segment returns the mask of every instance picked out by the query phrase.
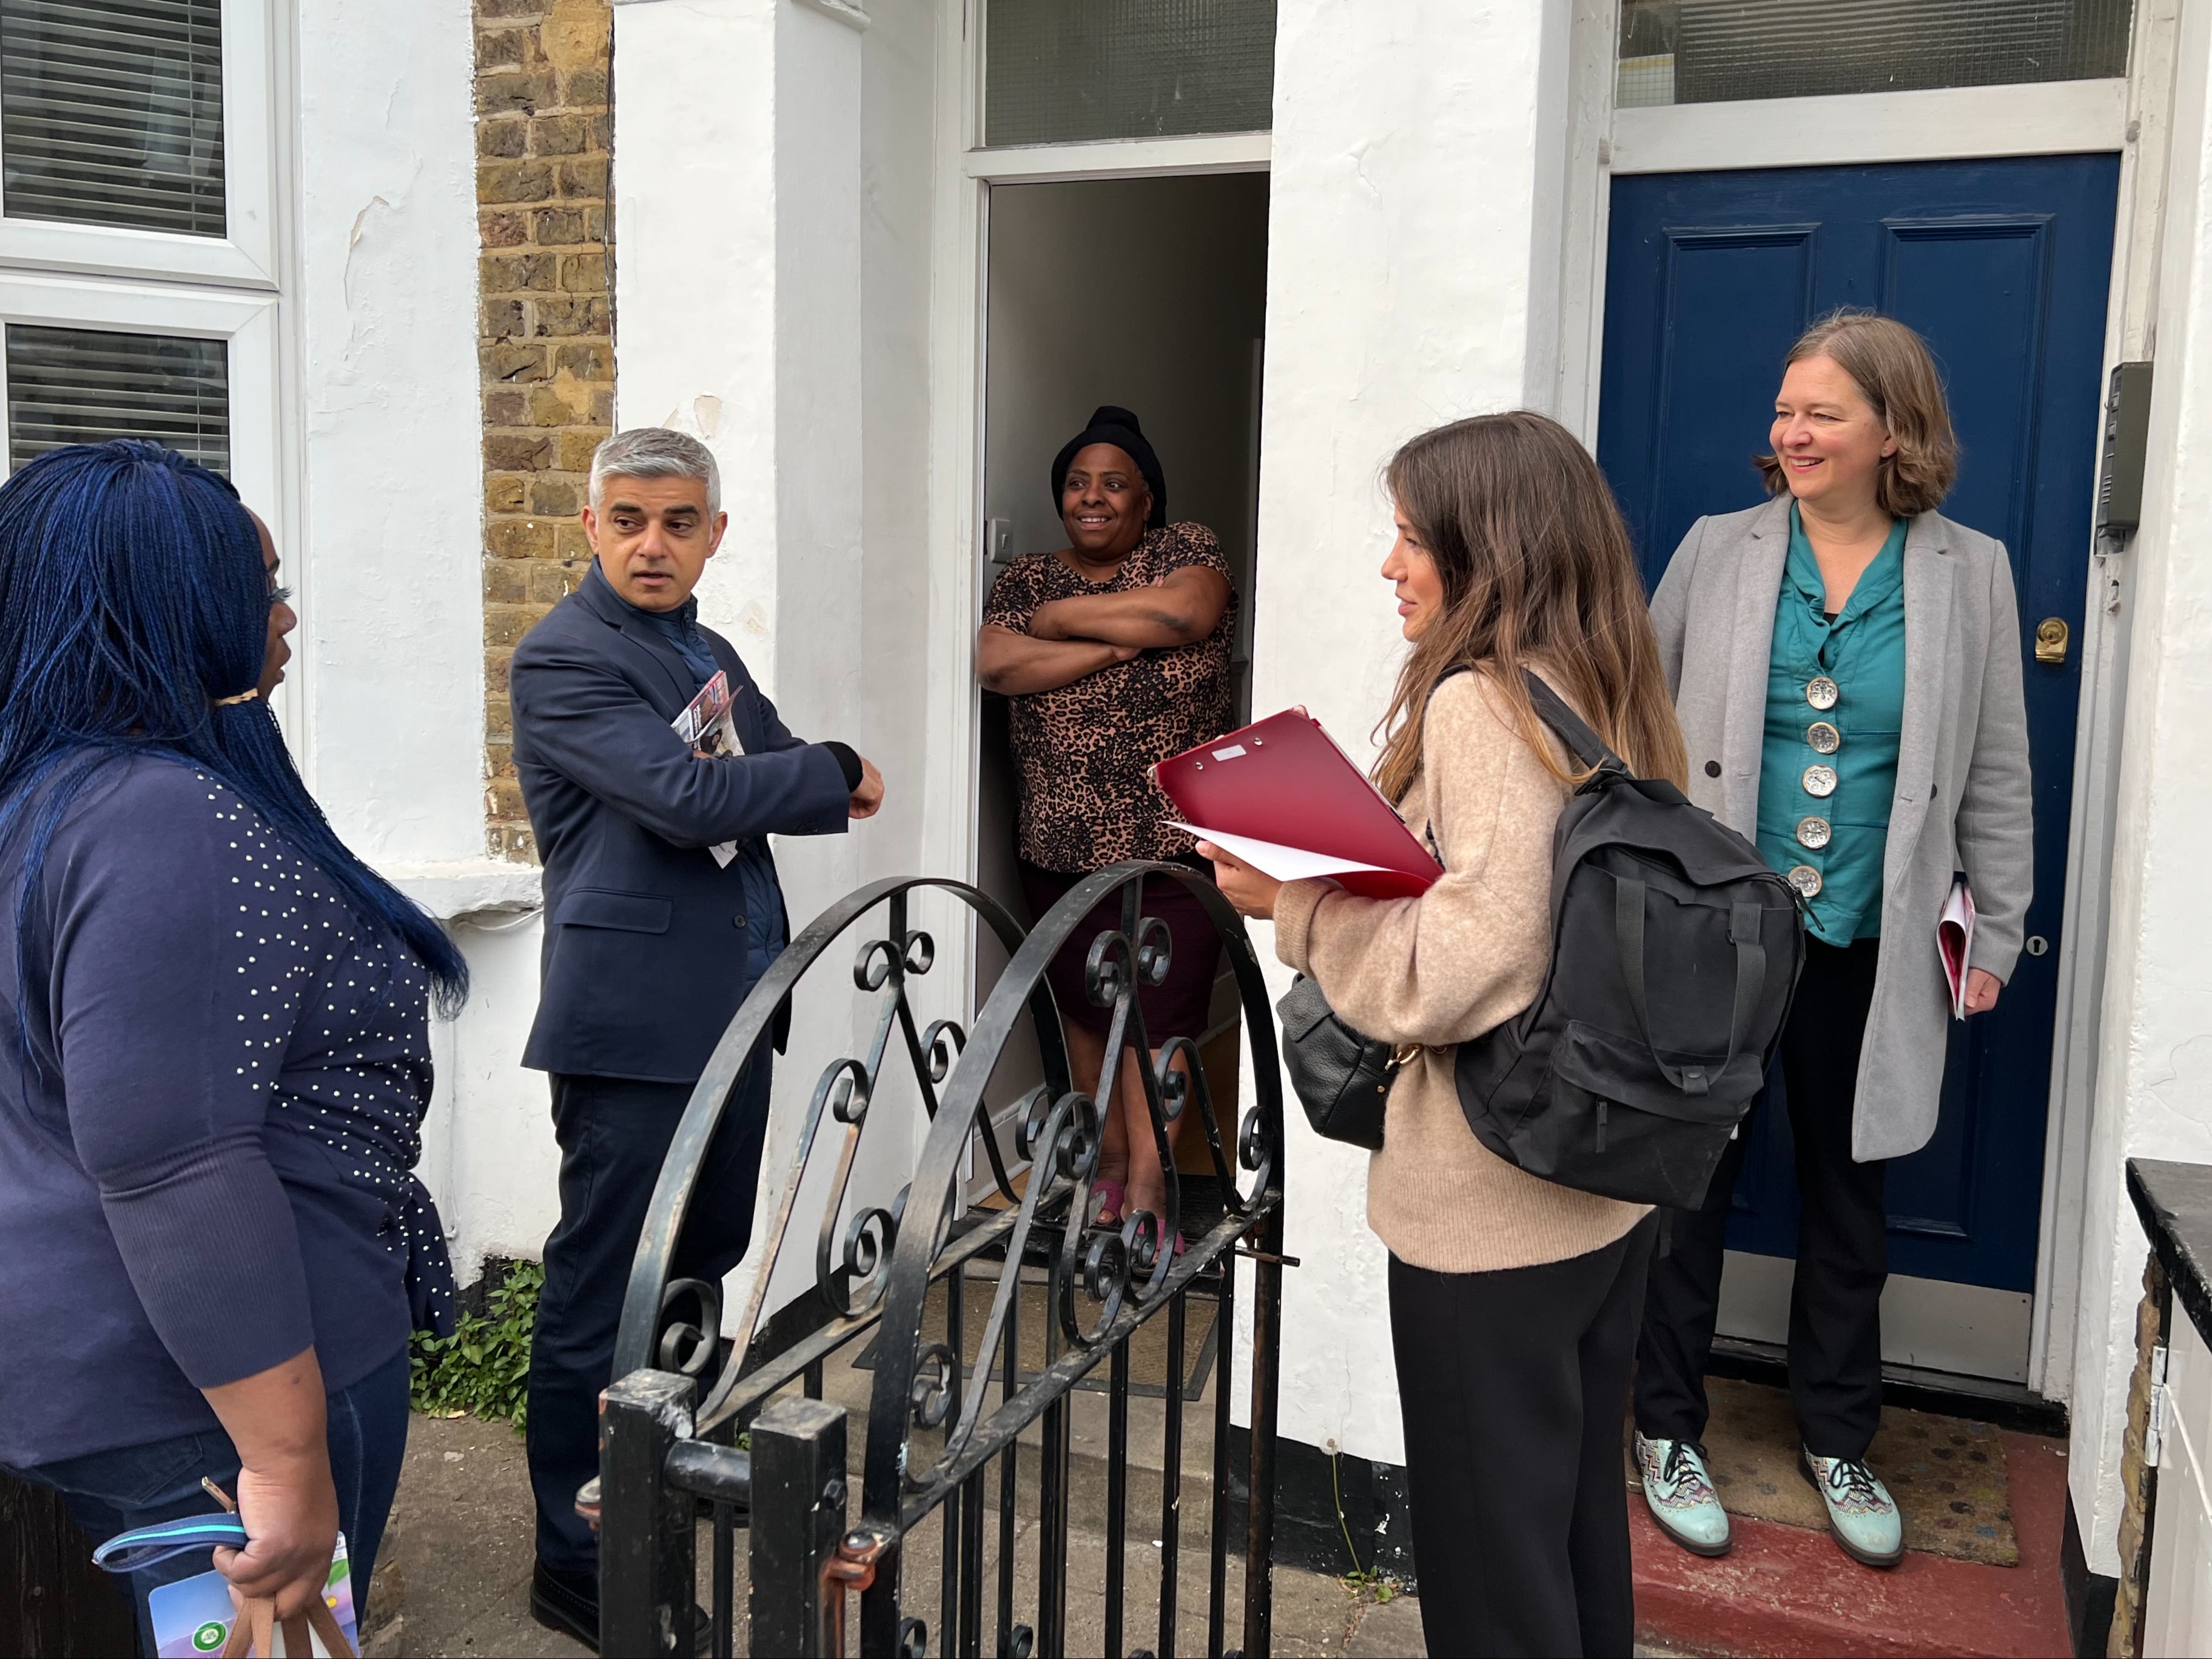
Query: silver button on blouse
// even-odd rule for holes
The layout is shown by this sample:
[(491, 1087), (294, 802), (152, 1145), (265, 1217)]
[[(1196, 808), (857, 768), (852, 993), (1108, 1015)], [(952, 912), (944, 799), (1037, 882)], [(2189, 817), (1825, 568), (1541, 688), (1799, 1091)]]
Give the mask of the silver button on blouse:
[(1816, 797), (1825, 798), (1833, 794), (1838, 785), (1838, 773), (1832, 766), (1817, 763), (1806, 768), (1802, 777), (1802, 786), (1808, 793)]
[(1832, 827), (1828, 820), (1818, 816), (1808, 816), (1800, 820), (1796, 830), (1796, 840), (1806, 848), (1817, 851), (1827, 845), (1832, 839)]
[(1826, 675), (1819, 675), (1808, 681), (1805, 688), (1807, 700), (1814, 709), (1824, 711), (1834, 709), (1839, 699), (1839, 688), (1836, 681)]
[(1786, 879), (1796, 891), (1803, 898), (1809, 900), (1819, 894), (1823, 886), (1823, 879), (1820, 871), (1811, 866), (1801, 864), (1792, 868), (1788, 873)]
[(1816, 753), (1824, 755), (1834, 754), (1840, 748), (1841, 738), (1839, 730), (1831, 723), (1821, 721), (1814, 723), (1807, 729), (1807, 742)]

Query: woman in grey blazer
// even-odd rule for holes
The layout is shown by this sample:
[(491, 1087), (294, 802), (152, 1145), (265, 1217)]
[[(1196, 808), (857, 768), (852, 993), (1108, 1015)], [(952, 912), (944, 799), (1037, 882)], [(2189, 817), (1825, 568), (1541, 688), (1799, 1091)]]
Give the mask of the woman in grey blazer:
[[(2019, 953), (2033, 875), (2030, 777), (2014, 583), (2005, 548), (1936, 512), (1956, 473), (1956, 447), (1940, 380), (1923, 342), (1906, 326), (1864, 311), (1824, 318), (1790, 352), (1763, 469), (1774, 500), (1752, 510), (1700, 519), (1686, 536), (1653, 599), (1654, 620), (1688, 749), (1692, 798), (1758, 845), (1806, 900), (1808, 959), (1780, 1046), (1802, 1210), (1789, 1328), (1789, 1370), (1802, 1446), (1800, 1468), (1821, 1492), (1836, 1538), (1856, 1560), (1885, 1567), (1902, 1557), (1901, 1524), (1893, 1500), (1863, 1462), (1881, 1416), (1880, 1299), (1886, 1277), (1885, 1161), (1917, 1151), (1936, 1130), (1952, 1006), (1936, 935), (1956, 873), (1964, 872), (1978, 910), (1966, 988), (1970, 1014), (1992, 1008)], [(1701, 1381), (1714, 1330), (1729, 1196), (1747, 1137), (1739, 1136), (1718, 1171), (1703, 1210), (1675, 1214), (1671, 1251), (1654, 1264), (1638, 1358), (1636, 1446), (1648, 1503), (1663, 1530), (1698, 1553), (1724, 1553), (1729, 1530), (1700, 1453), (1707, 1407)]]

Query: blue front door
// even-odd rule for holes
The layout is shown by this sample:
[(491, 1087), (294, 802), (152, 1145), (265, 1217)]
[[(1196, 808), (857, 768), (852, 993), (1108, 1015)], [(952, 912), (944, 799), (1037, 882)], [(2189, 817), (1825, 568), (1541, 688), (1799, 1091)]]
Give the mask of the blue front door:
[[(1612, 188), (1599, 457), (1634, 533), (1647, 584), (1654, 585), (1694, 519), (1758, 504), (1765, 493), (1750, 457), (1764, 450), (1784, 354), (1809, 321), (1838, 305), (1869, 306), (1910, 324), (1929, 341), (1942, 370), (1961, 444), (1962, 466), (1945, 514), (2002, 541), (2011, 553), (2020, 602), (2034, 786), (2035, 894), (2026, 930), (2050, 948), (2024, 956), (1996, 1012), (1954, 1029), (1939, 1127), (1930, 1145), (1889, 1170), (1892, 1272), (2025, 1293), (2033, 1289), (2080, 670), (2078, 645), (2058, 666), (2033, 661), (2037, 624), (2055, 617), (2080, 641), (2087, 575), (2118, 157), (2092, 156), (1623, 177)], [(1798, 1214), (1786, 1115), (1760, 1111), (1730, 1225), (1732, 1249), (1792, 1256)], [(1926, 940), (1898, 941), (1896, 948), (1933, 949), (1933, 916)]]

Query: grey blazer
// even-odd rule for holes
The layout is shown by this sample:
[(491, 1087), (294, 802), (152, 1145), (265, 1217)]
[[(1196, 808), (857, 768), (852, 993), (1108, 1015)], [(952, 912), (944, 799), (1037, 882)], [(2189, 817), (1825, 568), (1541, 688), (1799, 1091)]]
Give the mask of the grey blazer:
[[(1924, 1146), (1936, 1129), (1950, 1020), (1948, 995), (1935, 939), (1938, 917), (1955, 871), (1966, 871), (1978, 911), (1971, 965), (2008, 980), (2018, 954), (2033, 885), (2033, 829), (2021, 638), (2009, 560), (2002, 543), (1929, 512), (1911, 519), (1904, 551), (1907, 668), (1899, 771), (1885, 852), (1880, 965), (1862, 1051), (1853, 1129), (1853, 1155), (1859, 1162), (1905, 1155)], [(1790, 538), (1787, 497), (1750, 510), (1698, 520), (1683, 540), (1652, 601), (1652, 616), (1687, 748), (1692, 798), (1741, 834), (1755, 839), (1771, 639)]]

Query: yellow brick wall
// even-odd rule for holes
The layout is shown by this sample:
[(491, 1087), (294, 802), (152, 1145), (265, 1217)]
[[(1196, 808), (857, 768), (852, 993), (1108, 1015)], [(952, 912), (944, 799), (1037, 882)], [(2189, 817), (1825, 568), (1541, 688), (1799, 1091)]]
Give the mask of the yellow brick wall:
[(610, 0), (475, 0), (477, 198), (480, 210), (480, 386), (483, 424), (488, 847), (494, 857), (531, 859), (535, 851), (513, 767), (506, 671), (515, 643), (581, 578), (589, 554), (575, 515), (583, 503), (590, 453), (611, 428), (613, 391), (609, 207), (611, 23)]
[(2151, 1413), (2151, 1355), (2166, 1340), (2165, 1318), (2169, 1302), (2164, 1271), (2154, 1253), (2146, 1262), (2143, 1297), (2138, 1305), (2136, 1325), (2136, 1363), (2130, 1379), (2121, 1473), (2124, 1509), (2118, 1545), (2121, 1568), (2106, 1650), (2109, 1659), (2137, 1659), (2148, 1560), (2145, 1543), (2151, 1526), (2156, 1470), (2145, 1463), (2144, 1450)]

